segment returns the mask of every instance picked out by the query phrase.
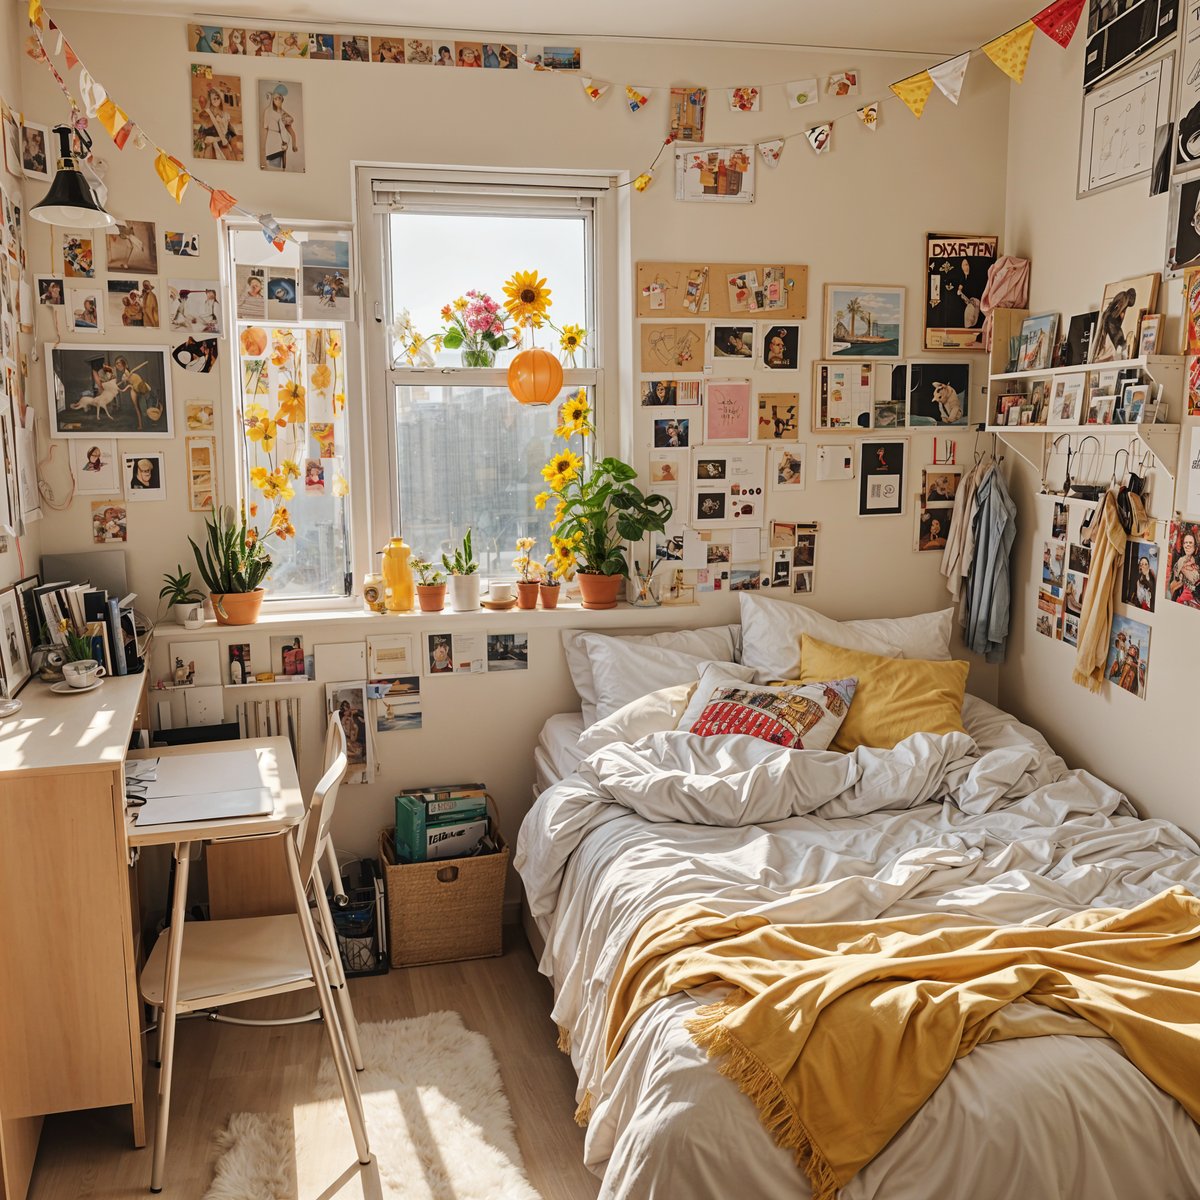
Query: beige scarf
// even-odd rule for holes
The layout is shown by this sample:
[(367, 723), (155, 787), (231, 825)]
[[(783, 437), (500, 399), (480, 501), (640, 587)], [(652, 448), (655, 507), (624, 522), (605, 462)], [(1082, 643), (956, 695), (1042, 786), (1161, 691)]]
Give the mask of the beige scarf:
[(1076, 663), (1072, 678), (1074, 682), (1094, 692), (1099, 692), (1103, 681), (1113, 615), (1120, 586), (1122, 565), (1127, 539), (1119, 520), (1114, 494), (1110, 490), (1104, 496), (1094, 520), (1082, 540), (1093, 545), (1089, 585), (1083, 601), (1079, 623)]

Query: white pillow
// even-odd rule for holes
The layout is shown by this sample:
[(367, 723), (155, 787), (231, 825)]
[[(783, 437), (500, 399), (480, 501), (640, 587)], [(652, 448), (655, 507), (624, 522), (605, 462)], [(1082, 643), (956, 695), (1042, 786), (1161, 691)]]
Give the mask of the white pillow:
[[(619, 639), (584, 634), (583, 641), (591, 662), (596, 699), (596, 720), (602, 720), (634, 700), (665, 687), (696, 681), (713, 659), (708, 656), (700, 656), (660, 646), (626, 642)], [(741, 674), (747, 682), (754, 678), (751, 671), (731, 662), (726, 664), (732, 672)]]
[(676, 729), (696, 686), (695, 682), (669, 686), (634, 700), (606, 718), (598, 721), (582, 733), (576, 745), (583, 757), (614, 742), (633, 742), (646, 735)]
[(743, 592), (739, 594), (744, 646), (741, 662), (755, 669), (757, 682), (798, 678), (800, 674), (800, 638), (803, 633), (830, 644), (888, 657), (945, 661), (951, 659), (950, 645), (954, 608), (910, 617), (844, 621), (839, 622), (802, 605)]
[[(597, 699), (590, 653), (583, 640), (586, 636), (593, 647), (615, 642), (656, 646), (679, 651), (712, 661), (735, 661), (739, 660), (741, 628), (738, 624), (690, 630), (669, 631), (651, 635), (634, 635), (620, 636), (593, 634), (583, 630), (570, 629), (562, 631), (562, 642), (569, 670), (581, 703), (585, 726), (589, 726), (597, 720)], [(645, 691), (654, 690), (653, 685)]]

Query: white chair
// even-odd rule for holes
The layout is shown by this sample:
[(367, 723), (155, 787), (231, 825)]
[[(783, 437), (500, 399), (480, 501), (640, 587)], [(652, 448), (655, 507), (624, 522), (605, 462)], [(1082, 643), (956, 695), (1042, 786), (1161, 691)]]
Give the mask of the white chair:
[[(370, 1149), (355, 1071), (364, 1069), (356, 1026), (319, 865), (323, 858), (332, 869), (335, 888), (341, 883), (329, 832), (339, 787), (347, 767), (345, 734), (339, 721), (331, 721), (326, 741), (325, 770), (297, 827), (270, 836), (282, 837), (297, 911), (291, 914), (185, 923), (188, 844), (176, 845), (176, 883), (171, 930), (159, 938), (140, 976), (140, 988), (144, 1001), (158, 1010), (160, 1072), (158, 1114), (153, 1153), (151, 1192), (162, 1191), (177, 1015), (206, 1011), (268, 996), (315, 988), (361, 1165), (370, 1162)], [(313, 920), (308, 898), (311, 889), (321, 928)]]

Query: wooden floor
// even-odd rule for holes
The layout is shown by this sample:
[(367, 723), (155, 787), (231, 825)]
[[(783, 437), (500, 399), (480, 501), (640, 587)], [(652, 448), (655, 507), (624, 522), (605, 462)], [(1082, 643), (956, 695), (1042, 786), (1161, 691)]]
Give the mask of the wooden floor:
[[(506, 927), (506, 953), (500, 958), (392, 971), (384, 976), (350, 981), (353, 1000), (359, 1023), (415, 1016), (443, 1009), (459, 1011), (466, 1026), (487, 1036), (497, 1056), (529, 1179), (545, 1200), (595, 1200), (600, 1182), (583, 1166), (583, 1132), (573, 1122), (575, 1078), (568, 1059), (555, 1048), (556, 1033), (549, 1016), (552, 995), (519, 928)], [(316, 1070), (325, 1047), (323, 1027), (313, 1024), (251, 1029), (190, 1019), (179, 1027), (164, 1199), (199, 1200), (211, 1180), (211, 1139), (234, 1111), (280, 1111), (312, 1099)], [(149, 1194), (150, 1149), (132, 1150), (126, 1110), (97, 1110), (47, 1117), (28, 1200), (127, 1199)], [(359, 1177), (352, 1144), (332, 1144), (319, 1160), (328, 1176), (319, 1200), (368, 1200), (378, 1194), (372, 1179)], [(147, 1114), (152, 1139), (156, 1072), (147, 1070)], [(295, 1011), (297, 996), (271, 1001), (277, 1007), (287, 1004)]]

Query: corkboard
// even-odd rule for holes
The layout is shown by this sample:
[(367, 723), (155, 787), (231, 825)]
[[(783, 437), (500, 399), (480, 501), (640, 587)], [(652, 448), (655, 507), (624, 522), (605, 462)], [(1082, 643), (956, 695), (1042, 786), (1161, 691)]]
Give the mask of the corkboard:
[[(780, 265), (776, 263), (716, 263), (645, 262), (637, 264), (636, 291), (637, 316), (644, 318), (665, 319), (676, 318), (704, 319), (732, 317), (781, 321), (806, 319), (808, 268), (803, 265), (784, 264), (784, 275), (787, 297), (787, 307), (754, 311), (736, 310), (730, 307), (727, 276), (755, 270), (761, 285), (766, 267)], [(684, 304), (688, 277), (705, 267), (708, 272), (704, 294), (708, 301), (708, 308), (691, 311)], [(664, 308), (651, 308), (652, 297), (642, 291), (657, 281), (664, 286)]]

